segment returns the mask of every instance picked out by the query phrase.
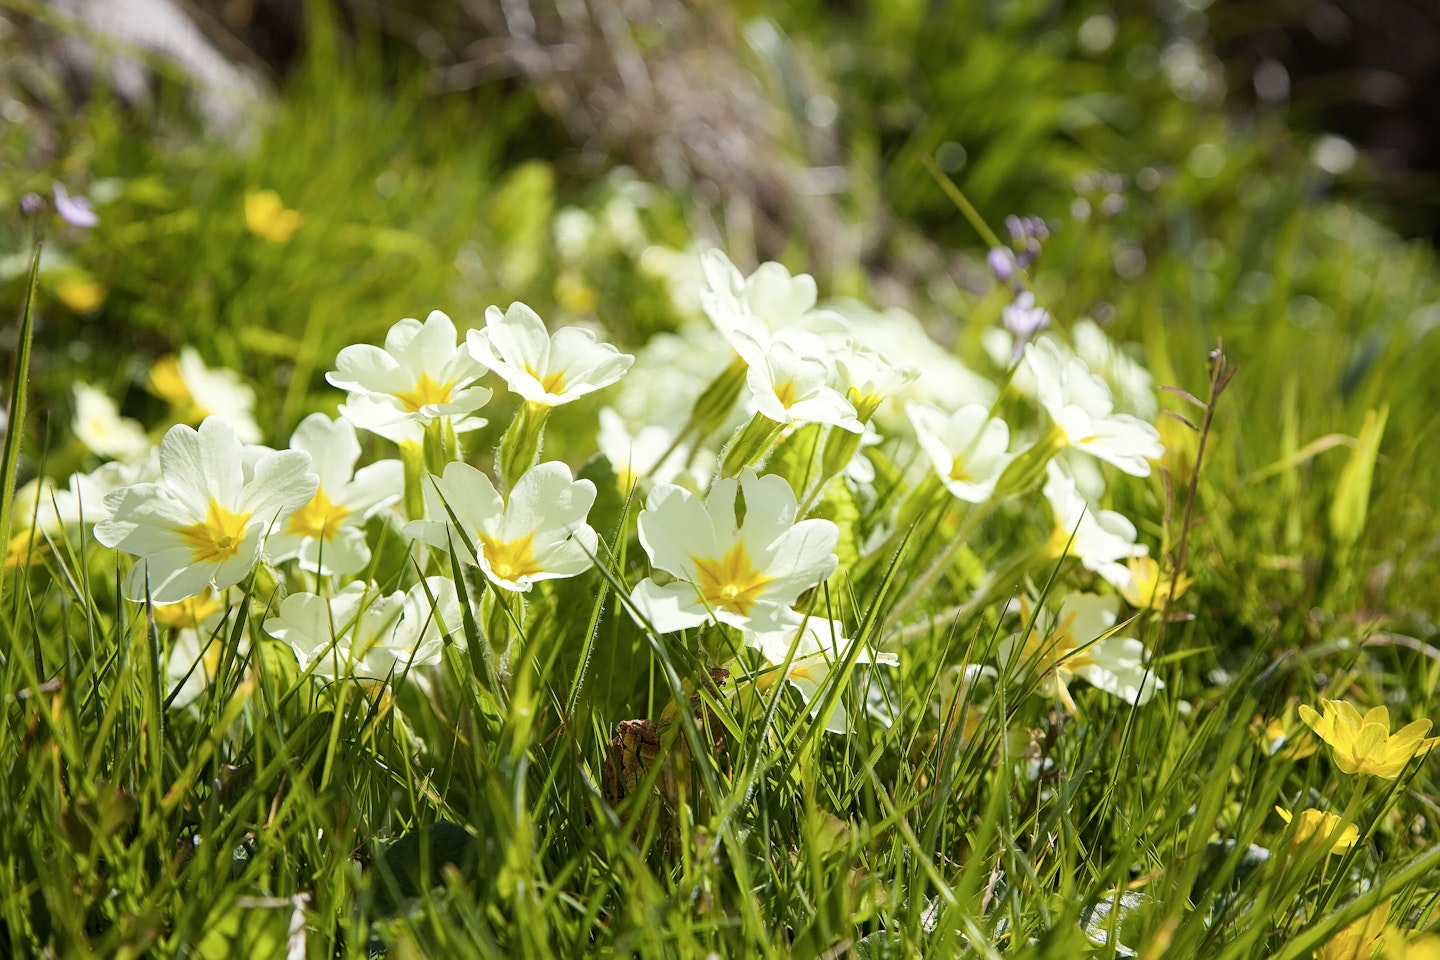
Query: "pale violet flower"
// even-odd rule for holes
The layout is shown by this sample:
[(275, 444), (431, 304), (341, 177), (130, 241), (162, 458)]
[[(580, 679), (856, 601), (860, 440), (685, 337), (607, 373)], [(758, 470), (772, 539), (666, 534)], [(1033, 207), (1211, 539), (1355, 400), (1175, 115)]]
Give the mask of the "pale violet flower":
[(447, 464), (443, 477), (431, 477), (425, 491), (426, 519), (413, 521), (405, 527), (406, 534), (437, 548), (456, 550), (461, 559), (479, 566), (491, 583), (508, 591), (528, 592), (537, 581), (575, 576), (591, 568), (599, 537), (585, 520), (597, 492), (589, 480), (574, 480), (568, 467), (560, 462), (539, 463), (521, 476), (505, 500), (483, 472), (461, 461)]
[[(1073, 592), (1063, 599), (1058, 612), (1043, 607), (1036, 616), (1034, 626), (1026, 636), (1013, 635), (1001, 643), (998, 653), (1000, 663), (1008, 670), (1023, 670), (1040, 677), (1040, 691), (1061, 701), (1070, 714), (1078, 712), (1067, 685), (1077, 678), (1131, 703), (1145, 704), (1163, 684), (1146, 666), (1144, 646), (1139, 640), (1112, 634), (1117, 622), (1118, 598)], [(1033, 610), (1028, 600), (1021, 599), (1021, 618), (1028, 625)]]
[(62, 183), (56, 182), (53, 186), (53, 194), (56, 213), (65, 221), (71, 225), (83, 228), (92, 228), (98, 225), (100, 221), (90, 201), (82, 195), (70, 195)]
[(319, 485), (308, 455), (297, 451), (270, 452), (259, 457), (252, 470), (246, 469), (242, 446), (229, 422), (210, 416), (196, 429), (178, 424), (167, 432), (160, 443), (160, 480), (128, 486), (111, 492), (103, 503), (109, 515), (96, 526), (95, 536), (100, 543), (138, 556), (126, 581), (125, 592), (130, 599), (144, 600), (148, 594), (155, 603), (173, 603), (200, 593), (207, 585), (220, 590), (238, 583), (254, 566), (268, 531), (312, 499)]
[(1033, 375), (1038, 399), (1053, 420), (1059, 442), (1110, 463), (1132, 476), (1144, 477), (1151, 473), (1150, 460), (1159, 458), (1164, 452), (1155, 426), (1131, 415), (1115, 413), (1111, 393), (1103, 379), (1091, 372), (1083, 360), (1066, 354), (1052, 338), (1043, 338), (1026, 345), (1024, 359)]
[(308, 453), (320, 484), (310, 501), (294, 513), (270, 535), (265, 553), (275, 562), (298, 556), (300, 569), (323, 574), (354, 574), (364, 569), (372, 557), (363, 528), (367, 518), (399, 500), (403, 490), (403, 467), (399, 460), (382, 460), (355, 470), (361, 451), (354, 426), (343, 419), (332, 422), (324, 414), (316, 413), (303, 420), (291, 438), (290, 449)]
[(1014, 301), (1002, 308), (1002, 324), (1015, 338), (1012, 360), (1018, 359), (1024, 344), (1039, 332), (1049, 326), (1051, 318), (1047, 310), (1037, 304), (1034, 294), (1030, 291), (1024, 290), (1017, 294)]
[(90, 451), (100, 456), (125, 462), (134, 462), (144, 458), (152, 446), (141, 425), (135, 420), (121, 416), (115, 403), (107, 394), (88, 384), (76, 383), (73, 387), (75, 402), (75, 413), (72, 423), (72, 432)]
[(403, 592), (382, 595), (374, 585), (355, 581), (328, 599), (311, 593), (291, 594), (280, 603), (277, 616), (265, 621), (265, 631), (293, 649), (301, 669), (312, 669), (317, 676), (334, 678), (351, 677), (384, 681), (399, 677), (411, 668), (440, 662), (445, 635), (463, 646), (462, 613), (455, 583), (446, 577), (433, 576)]
[(1009, 432), (1005, 421), (991, 417), (987, 407), (977, 404), (965, 405), (950, 416), (929, 405), (909, 404), (906, 409), (920, 445), (944, 485), (956, 498), (969, 503), (982, 503), (990, 498), (1002, 473), (1013, 458), (1008, 454)]
[(826, 363), (797, 349), (789, 337), (778, 335), (764, 345), (743, 332), (735, 333), (732, 343), (748, 364), (747, 383), (755, 408), (769, 420), (783, 424), (818, 423), (837, 427), (857, 434), (863, 432), (863, 426), (850, 402), (830, 385), (830, 371)]
[(570, 402), (619, 380), (633, 363), (633, 357), (622, 353), (610, 344), (599, 342), (592, 331), (578, 327), (563, 327), (552, 335), (538, 315), (523, 303), (515, 302), (502, 314), (498, 307), (487, 308), (485, 329), (469, 331), (466, 344), (475, 362), (498, 374), (512, 391), (528, 402), (545, 406), (556, 406)]
[(389, 407), (392, 419), (410, 419), (424, 424), (443, 417), (460, 418), (474, 413), (488, 402), (492, 392), (478, 383), (485, 371), (462, 345), (458, 345), (455, 325), (444, 312), (432, 311), (424, 323), (412, 318), (401, 319), (387, 331), (384, 349), (370, 344), (353, 344), (342, 349), (336, 359), (336, 369), (326, 374), (327, 382), (348, 392), (352, 402), (362, 396)]
[(223, 418), (229, 423), (241, 443), (259, 443), (261, 432), (253, 417), (255, 398), (254, 390), (229, 369), (208, 367), (195, 349), (188, 346), (182, 348), (178, 354), (165, 357), (155, 363), (150, 370), (150, 385), (154, 393), (175, 407), (177, 417), (184, 422), (194, 424), (212, 416)]
[[(640, 616), (660, 634), (686, 629), (714, 620), (741, 628), (772, 629), (785, 621), (800, 594), (828, 578), (837, 566), (838, 529), (832, 521), (816, 518), (795, 523), (798, 510), (796, 495), (783, 478), (773, 475), (758, 477), (747, 467), (738, 478), (717, 480), (705, 501), (679, 486), (660, 484), (652, 489), (638, 520), (639, 536), (653, 566), (676, 579), (662, 585), (649, 577), (636, 586), (631, 598)], [(743, 490), (745, 506), (744, 523), (736, 522), (736, 497)]]
[(1064, 555), (1076, 557), (1085, 568), (1094, 572), (1120, 590), (1127, 590), (1133, 579), (1128, 563), (1129, 559), (1148, 555), (1148, 546), (1136, 543), (1137, 530), (1133, 523), (1118, 512), (1096, 508), (1080, 495), (1073, 480), (1053, 461), (1047, 465), (1047, 481), (1043, 490), (1053, 509), (1055, 526), (1048, 544), (1050, 555), (1057, 558)]
[[(843, 734), (851, 730), (843, 697), (836, 697), (828, 716), (819, 717), (823, 691), (832, 671), (850, 657), (857, 641), (847, 638), (841, 621), (812, 617), (802, 620), (797, 617), (776, 629), (763, 632), (747, 633), (746, 642), (759, 650), (772, 667), (779, 668), (790, 662), (783, 678), (798, 690), (803, 701), (811, 707), (811, 715), (822, 721), (829, 732)], [(854, 653), (854, 662), (898, 665), (898, 657), (892, 653), (873, 654), (863, 647)], [(779, 674), (770, 670), (761, 680), (761, 684), (778, 680)]]

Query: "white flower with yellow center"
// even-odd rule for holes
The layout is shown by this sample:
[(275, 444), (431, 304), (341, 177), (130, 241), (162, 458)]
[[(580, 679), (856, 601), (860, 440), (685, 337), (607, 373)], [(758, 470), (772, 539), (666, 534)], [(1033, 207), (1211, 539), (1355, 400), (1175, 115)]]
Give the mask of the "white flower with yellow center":
[[(168, 698), (172, 709), (182, 709), (189, 706), (201, 696), (218, 674), (220, 662), (235, 625), (227, 616), (232, 607), (227, 607), (222, 596), (208, 588), (198, 595), (177, 603), (154, 607), (155, 624), (169, 633), (165, 662), (166, 676), (171, 686)], [(249, 650), (249, 634), (243, 631), (237, 653), (243, 655)]]
[(242, 443), (259, 443), (261, 432), (253, 417), (255, 398), (254, 389), (242, 382), (237, 374), (227, 369), (208, 367), (194, 348), (186, 346), (178, 354), (162, 358), (153, 365), (150, 372), (150, 390), (174, 406), (177, 418), (186, 423), (195, 424), (210, 416), (217, 416), (227, 420)]
[[(600, 409), (597, 445), (612, 466), (622, 491), (627, 490), (643, 478), (652, 482), (667, 483), (679, 477), (696, 457), (688, 444), (676, 444), (676, 433), (666, 427), (654, 424), (643, 426), (633, 436), (623, 418), (611, 407)], [(713, 469), (713, 461), (706, 470)]]
[(485, 371), (457, 341), (456, 326), (444, 312), (432, 311), (424, 323), (412, 318), (401, 319), (388, 330), (383, 349), (370, 344), (355, 344), (342, 349), (336, 359), (336, 369), (326, 374), (327, 382), (350, 393), (351, 400), (367, 396), (391, 409), (391, 419), (411, 419), (423, 424), (442, 417), (465, 417), (487, 404), (492, 391), (478, 384)]
[(95, 535), (98, 542), (139, 556), (124, 586), (127, 597), (143, 601), (147, 593), (155, 603), (173, 603), (200, 593), (207, 585), (219, 590), (237, 584), (254, 566), (266, 534), (313, 498), (319, 484), (307, 454), (296, 451), (267, 452), (259, 456), (251, 469), (246, 469), (244, 452), (229, 422), (210, 416), (196, 430), (181, 424), (170, 429), (160, 443), (160, 481), (134, 484), (111, 492), (103, 502), (109, 516), (96, 525)]
[(121, 416), (115, 403), (109, 396), (96, 388), (84, 383), (76, 383), (73, 387), (75, 402), (75, 413), (72, 423), (72, 432), (90, 451), (100, 456), (124, 462), (134, 462), (144, 458), (152, 446), (141, 425), (135, 420)]
[(1131, 415), (1115, 413), (1111, 392), (1103, 379), (1093, 373), (1084, 361), (1068, 354), (1050, 337), (1043, 337), (1025, 347), (1025, 363), (1033, 375), (1038, 399), (1053, 421), (1057, 441), (1109, 463), (1134, 476), (1145, 477), (1151, 473), (1150, 461), (1158, 459), (1165, 453), (1155, 426)]
[[(797, 618), (777, 629), (746, 634), (746, 644), (756, 647), (775, 669), (763, 672), (758, 682), (762, 688), (780, 680), (779, 668), (789, 663), (783, 678), (798, 690), (803, 701), (811, 707), (811, 713), (823, 722), (829, 731), (842, 734), (850, 731), (844, 697), (837, 697), (828, 716), (819, 718), (823, 691), (832, 671), (850, 657), (857, 641), (845, 637), (843, 624), (839, 621), (813, 617), (801, 621)], [(863, 647), (854, 653), (854, 662), (896, 665), (899, 659), (892, 653), (872, 654)]]
[[(639, 535), (654, 567), (677, 579), (662, 585), (649, 577), (636, 586), (631, 598), (641, 617), (660, 634), (686, 629), (714, 620), (741, 628), (774, 629), (784, 622), (801, 593), (827, 579), (837, 566), (838, 527), (826, 518), (795, 522), (798, 510), (796, 495), (783, 478), (772, 475), (758, 478), (748, 467), (739, 477), (717, 481), (704, 502), (682, 487), (663, 484), (654, 487), (638, 520)], [(744, 492), (744, 520), (737, 523), (737, 493)]]
[(812, 338), (784, 334), (775, 336), (763, 344), (745, 333), (737, 332), (731, 341), (748, 365), (747, 384), (756, 410), (770, 420), (782, 424), (818, 423), (837, 427), (853, 433), (863, 433), (864, 426), (857, 417), (855, 407), (830, 384), (831, 372), (825, 361), (804, 349), (812, 344)]
[(868, 422), (870, 416), (885, 400), (898, 395), (919, 377), (919, 368), (914, 366), (897, 366), (882, 353), (850, 337), (835, 358), (835, 365), (846, 388), (846, 397), (855, 408), (862, 419)]
[(350, 677), (387, 681), (402, 675), (411, 668), (440, 662), (445, 635), (463, 646), (460, 603), (454, 582), (435, 575), (403, 592), (381, 595), (375, 585), (354, 581), (329, 599), (310, 593), (291, 594), (280, 604), (277, 616), (265, 621), (265, 631), (292, 648), (301, 667), (323, 677)]
[(1050, 557), (1073, 556), (1087, 569), (1096, 573), (1119, 590), (1127, 591), (1135, 580), (1127, 561), (1148, 555), (1148, 546), (1136, 543), (1137, 530), (1133, 523), (1118, 512), (1096, 508), (1077, 491), (1075, 483), (1053, 460), (1047, 467), (1048, 478), (1043, 491), (1052, 505), (1055, 525), (1047, 545)]
[(844, 318), (832, 311), (816, 309), (817, 285), (809, 274), (791, 275), (783, 265), (773, 262), (762, 263), (747, 279), (721, 250), (711, 248), (700, 257), (705, 281), (700, 293), (701, 307), (715, 326), (734, 345), (738, 334), (742, 334), (766, 348), (772, 336), (783, 330), (799, 328), (815, 331), (839, 331), (845, 328)]
[(563, 327), (552, 335), (538, 315), (523, 303), (515, 302), (503, 313), (495, 306), (487, 308), (485, 329), (469, 331), (467, 342), (470, 354), (477, 363), (493, 371), (505, 380), (510, 390), (528, 402), (549, 407), (568, 403), (617, 381), (631, 366), (634, 357), (622, 353), (610, 344), (599, 342), (592, 331), (578, 327)]
[(323, 574), (354, 574), (368, 565), (371, 554), (365, 535), (364, 522), (379, 511), (399, 500), (403, 490), (403, 467), (399, 460), (383, 460), (355, 470), (361, 451), (354, 426), (343, 419), (332, 422), (324, 414), (315, 413), (303, 420), (291, 438), (290, 448), (309, 454), (320, 485), (311, 500), (275, 529), (266, 544), (266, 555), (275, 562), (298, 556), (300, 569)]
[(506, 501), (483, 472), (461, 461), (447, 464), (443, 477), (431, 477), (425, 492), (426, 518), (406, 524), (405, 533), (436, 548), (457, 550), (461, 559), (478, 565), (492, 583), (508, 591), (527, 592), (538, 581), (576, 576), (592, 567), (598, 536), (585, 520), (597, 492), (590, 480), (574, 480), (568, 467), (559, 461), (538, 464), (521, 476)]
[[(1061, 701), (1070, 713), (1078, 712), (1067, 685), (1077, 678), (1128, 702), (1143, 704), (1150, 700), (1156, 689), (1165, 685), (1146, 668), (1144, 645), (1138, 640), (1113, 634), (1117, 619), (1118, 598), (1073, 592), (1062, 600), (1058, 613), (1041, 607), (1029, 632), (1023, 637), (1014, 634), (999, 645), (999, 662), (1006, 671), (1023, 671), (1040, 678), (1040, 691)], [(1030, 623), (1033, 608), (1029, 600), (1021, 599), (1022, 626)]]
[(968, 503), (982, 503), (990, 498), (1002, 473), (1013, 458), (1008, 454), (1009, 430), (1004, 420), (991, 419), (988, 407), (977, 404), (965, 405), (949, 416), (936, 408), (922, 404), (908, 404), (906, 409), (920, 445), (945, 487), (957, 498)]

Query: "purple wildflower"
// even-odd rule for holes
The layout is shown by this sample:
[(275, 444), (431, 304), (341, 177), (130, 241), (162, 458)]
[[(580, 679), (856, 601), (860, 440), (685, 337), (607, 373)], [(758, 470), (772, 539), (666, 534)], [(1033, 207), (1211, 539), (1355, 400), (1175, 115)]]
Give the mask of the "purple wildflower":
[(61, 183), (56, 182), (53, 189), (56, 212), (66, 222), (81, 228), (92, 228), (98, 225), (99, 219), (88, 199), (79, 195), (72, 197)]

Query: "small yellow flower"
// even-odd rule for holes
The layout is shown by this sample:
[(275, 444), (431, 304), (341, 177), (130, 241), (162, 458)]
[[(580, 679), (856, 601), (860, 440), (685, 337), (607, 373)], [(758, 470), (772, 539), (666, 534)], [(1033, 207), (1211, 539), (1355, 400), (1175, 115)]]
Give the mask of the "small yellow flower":
[(285, 207), (279, 195), (273, 190), (247, 190), (244, 200), (244, 211), (247, 228), (255, 235), (272, 243), (284, 244), (305, 224), (305, 215)]
[(1395, 779), (1413, 757), (1427, 754), (1440, 738), (1426, 738), (1432, 723), (1427, 719), (1414, 721), (1391, 735), (1388, 711), (1384, 706), (1372, 708), (1362, 716), (1352, 704), (1325, 699), (1322, 703), (1323, 716), (1305, 704), (1299, 707), (1300, 718), (1332, 748), (1332, 757), (1342, 772)]
[(98, 309), (105, 301), (108, 295), (108, 289), (102, 284), (87, 278), (67, 278), (56, 283), (54, 292), (59, 300), (72, 311), (79, 314), (88, 314)]
[[(1353, 847), (1359, 838), (1358, 827), (1354, 824), (1345, 825), (1343, 829), (1338, 829), (1341, 822), (1339, 817), (1317, 809), (1309, 808), (1300, 812), (1299, 821), (1291, 837), (1291, 847), (1301, 849), (1330, 840), (1329, 853), (1333, 854), (1346, 852)], [(1292, 812), (1276, 805), (1275, 810), (1287, 824), (1292, 822)]]
[(1342, 929), (1314, 953), (1317, 960), (1373, 960), (1388, 943), (1394, 943), (1401, 931), (1387, 922), (1392, 901), (1386, 899), (1369, 913)]
[(1417, 935), (1401, 946), (1390, 946), (1387, 956), (1393, 960), (1440, 960), (1440, 935), (1426, 933)]
[(1268, 719), (1257, 715), (1251, 722), (1249, 730), (1252, 737), (1267, 756), (1293, 760), (1303, 759), (1315, 753), (1318, 746), (1313, 738), (1297, 736), (1304, 729), (1298, 718), (1296, 710), (1297, 702), (1293, 698), (1278, 716)]
[(1174, 599), (1179, 599), (1188, 590), (1194, 579), (1181, 573), (1178, 577), (1162, 577), (1160, 564), (1149, 555), (1128, 558), (1127, 565), (1132, 577), (1121, 590), (1121, 594), (1130, 605), (1138, 609), (1163, 606), (1169, 599), (1174, 581)]

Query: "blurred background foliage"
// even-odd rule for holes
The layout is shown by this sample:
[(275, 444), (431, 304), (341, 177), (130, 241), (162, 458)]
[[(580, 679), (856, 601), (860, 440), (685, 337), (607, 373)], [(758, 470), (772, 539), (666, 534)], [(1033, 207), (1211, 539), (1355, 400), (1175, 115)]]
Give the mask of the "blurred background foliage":
[[(1435, 362), (1440, 352), (1440, 274), (1426, 237), (1435, 230), (1433, 183), (1423, 134), (1384, 141), (1347, 90), (1372, 91), (1364, 62), (1328, 72), (1305, 38), (1365, 37), (1370, 15), (1342, 4), (1156, 3), (946, 2), (681, 4), (656, 0), (525, 3), (198, 3), (199, 36), (225, 59), (244, 106), (230, 109), (216, 83), (97, 24), (92, 4), (0, 3), (0, 205), (60, 183), (94, 200), (101, 224), (87, 232), (48, 217), (33, 379), (32, 469), (67, 437), (72, 379), (98, 382), (144, 423), (159, 423), (163, 405), (144, 390), (147, 364), (186, 343), (260, 385), (260, 422), (279, 443), (305, 413), (337, 403), (322, 377), (342, 345), (379, 339), (394, 320), (443, 308), (463, 326), (480, 324), (485, 306), (523, 299), (553, 323), (598, 323), (627, 348), (688, 319), (670, 292), (691, 248), (720, 244), (743, 266), (773, 257), (818, 276), (823, 292), (911, 310), (968, 362), (984, 365), (981, 337), (1001, 308), (984, 263), (986, 246), (931, 172), (950, 177), (994, 230), (1008, 213), (1044, 215), (1055, 228), (1032, 282), (1061, 326), (1089, 316), (1142, 350), (1157, 379), (1203, 394), (1208, 353), (1220, 339), (1241, 372), (1221, 404), (1206, 472), (1193, 565), (1220, 664), (1234, 649), (1374, 633), (1436, 643), (1434, 591), (1440, 543)], [(1356, 545), (1330, 520), (1342, 474), (1363, 471), (1362, 424), (1388, 408), (1370, 504)], [(10, 214), (0, 221), (0, 288), (16, 316), (35, 223)], [(1421, 67), (1406, 74), (1401, 59), (1380, 106), (1397, 115), (1424, 103)], [(269, 190), (284, 208), (247, 223), (247, 195)]]

